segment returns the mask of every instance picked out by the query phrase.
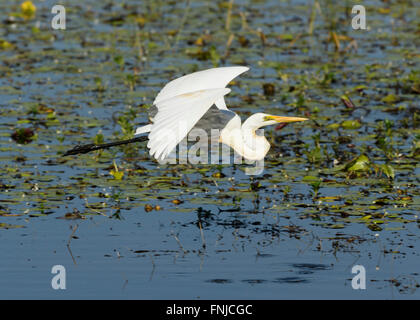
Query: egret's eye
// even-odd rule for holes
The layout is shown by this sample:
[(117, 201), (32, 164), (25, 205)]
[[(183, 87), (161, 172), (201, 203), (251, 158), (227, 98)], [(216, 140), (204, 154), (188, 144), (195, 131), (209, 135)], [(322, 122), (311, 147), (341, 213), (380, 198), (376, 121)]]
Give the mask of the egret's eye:
[(268, 121), (272, 121), (274, 119), (270, 116), (264, 116), (263, 121), (264, 119), (264, 122)]

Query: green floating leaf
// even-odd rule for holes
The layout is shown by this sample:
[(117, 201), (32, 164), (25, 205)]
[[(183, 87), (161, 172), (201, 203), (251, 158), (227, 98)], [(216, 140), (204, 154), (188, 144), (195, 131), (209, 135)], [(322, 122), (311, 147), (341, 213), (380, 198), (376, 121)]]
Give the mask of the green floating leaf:
[(362, 91), (368, 88), (366, 85), (359, 85), (355, 87), (354, 86), (353, 90), (358, 91)]
[(383, 229), (375, 223), (372, 223), (368, 225), (368, 228), (372, 231), (380, 231)]
[(345, 166), (345, 170), (349, 172), (370, 172), (372, 163), (366, 155), (362, 154), (355, 159), (351, 161)]
[(379, 166), (382, 172), (389, 178), (390, 178), (394, 179), (395, 175), (395, 173), (394, 169), (391, 165), (387, 164), (383, 164)]
[(395, 103), (399, 101), (399, 99), (396, 95), (392, 94), (387, 95), (386, 97), (382, 98), (382, 102), (389, 103)]
[(346, 120), (341, 123), (341, 127), (344, 129), (351, 130), (358, 129), (362, 126), (360, 122), (356, 120)]
[(0, 49), (4, 50), (7, 49), (12, 48), (13, 46), (13, 45), (5, 40), (1, 39), (0, 40)]
[(22, 225), (14, 225), (6, 223), (0, 223), (0, 229), (11, 229), (20, 228), (24, 228), (24, 226)]
[(329, 130), (337, 130), (340, 126), (340, 124), (336, 123), (335, 123), (328, 125), (326, 128)]
[(308, 175), (304, 177), (303, 176), (302, 181), (309, 182), (313, 182), (321, 180), (319, 178), (315, 176)]
[(124, 58), (121, 56), (119, 55), (114, 57), (114, 62), (120, 66), (121, 68), (124, 64)]

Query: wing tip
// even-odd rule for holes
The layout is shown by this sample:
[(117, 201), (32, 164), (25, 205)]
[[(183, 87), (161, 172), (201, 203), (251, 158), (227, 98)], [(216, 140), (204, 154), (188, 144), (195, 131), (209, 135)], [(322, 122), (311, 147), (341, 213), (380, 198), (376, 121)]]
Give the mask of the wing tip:
[(232, 90), (229, 88), (221, 88), (225, 90), (223, 91), (226, 92), (222, 95), (225, 95), (231, 92)]
[(250, 67), (246, 66), (231, 66), (237, 68), (244, 70), (240, 73), (246, 72), (250, 70)]

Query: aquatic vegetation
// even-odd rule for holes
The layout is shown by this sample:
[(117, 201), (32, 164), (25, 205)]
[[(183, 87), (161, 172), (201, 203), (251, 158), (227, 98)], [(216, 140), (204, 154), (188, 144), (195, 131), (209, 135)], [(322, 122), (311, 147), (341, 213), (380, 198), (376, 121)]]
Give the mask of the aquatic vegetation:
[(26, 129), (17, 129), (11, 136), (12, 139), (18, 143), (22, 144), (26, 144), (32, 142), (32, 139), (33, 141), (35, 135), (33, 130), (29, 128), (24, 128)]
[(0, 49), (4, 50), (8, 49), (13, 48), (13, 45), (9, 42), (3, 39), (0, 39)]
[[(0, 23), (0, 223), (1, 243), (17, 255), (11, 261), (46, 269), (60, 260), (73, 263), (65, 246), (71, 235), (74, 258), (81, 273), (89, 263), (112, 278), (127, 262), (130, 285), (137, 281), (153, 296), (156, 283), (148, 277), (156, 264), (156, 279), (165, 274), (165, 289), (187, 279), (205, 284), (206, 289), (233, 293), (235, 287), (267, 298), (267, 285), (296, 290), (306, 283), (317, 286), (327, 278), (344, 296), (343, 284), (352, 274), (340, 272), (357, 260), (372, 266), (369, 295), (388, 297), (390, 287), (417, 294), (419, 241), (420, 71), (418, 12), (412, 1), (372, 2), (368, 23), (370, 30), (355, 32), (348, 24), (349, 2), (313, 1), (310, 6), (291, 1), (192, 1), (188, 4), (181, 1), (110, 1), (88, 9), (82, 1), (69, 2), (68, 11), (78, 14), (65, 31), (53, 32), (43, 17), (51, 12), (44, 1), (28, 4), (8, 0), (0, 2), (0, 9), (5, 17)], [(249, 65), (253, 71), (229, 84), (234, 88), (228, 99), (229, 105), (244, 117), (260, 108), (271, 114), (300, 114), (311, 119), (306, 126), (283, 126), (265, 130), (272, 147), (267, 156), (261, 176), (251, 178), (244, 173), (247, 165), (192, 165), (188, 163), (161, 165), (149, 157), (145, 143), (140, 143), (73, 157), (61, 157), (65, 151), (75, 145), (131, 138), (135, 127), (148, 123), (150, 106), (157, 92), (169, 79), (201, 69), (229, 65)], [(33, 258), (36, 250), (42, 261)], [(76, 223), (80, 227), (72, 235)]]
[(36, 11), (36, 6), (30, 1), (25, 1), (21, 3), (21, 9), (22, 15), (26, 18), (31, 18), (35, 15)]

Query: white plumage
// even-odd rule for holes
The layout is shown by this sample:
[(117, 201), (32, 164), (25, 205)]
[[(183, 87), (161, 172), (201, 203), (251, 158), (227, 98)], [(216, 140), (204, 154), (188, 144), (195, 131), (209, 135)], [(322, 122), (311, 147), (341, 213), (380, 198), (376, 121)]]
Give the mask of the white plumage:
[(147, 145), (150, 150), (150, 154), (157, 159), (164, 159), (188, 133), (215, 102), (232, 90), (225, 88), (216, 88), (185, 93), (157, 102), (158, 112), (154, 118), (149, 137), (149, 141)]
[(250, 68), (241, 66), (214, 68), (186, 75), (171, 81), (160, 91), (153, 103), (157, 108), (157, 113), (150, 124), (136, 129), (136, 135), (149, 132), (147, 146), (150, 150), (150, 155), (163, 161), (182, 139), (184, 139), (204, 114), (215, 104), (219, 110), (223, 110), (232, 113), (233, 118), (221, 132), (221, 142), (229, 145), (247, 159), (256, 160), (263, 158), (268, 151), (270, 146), (265, 137), (256, 135), (254, 131), (263, 126), (283, 122), (290, 122), (308, 120), (304, 118), (270, 116), (269, 114), (258, 113), (252, 116), (242, 125), (239, 117), (227, 109), (224, 98), (231, 90), (226, 87), (229, 82)]

